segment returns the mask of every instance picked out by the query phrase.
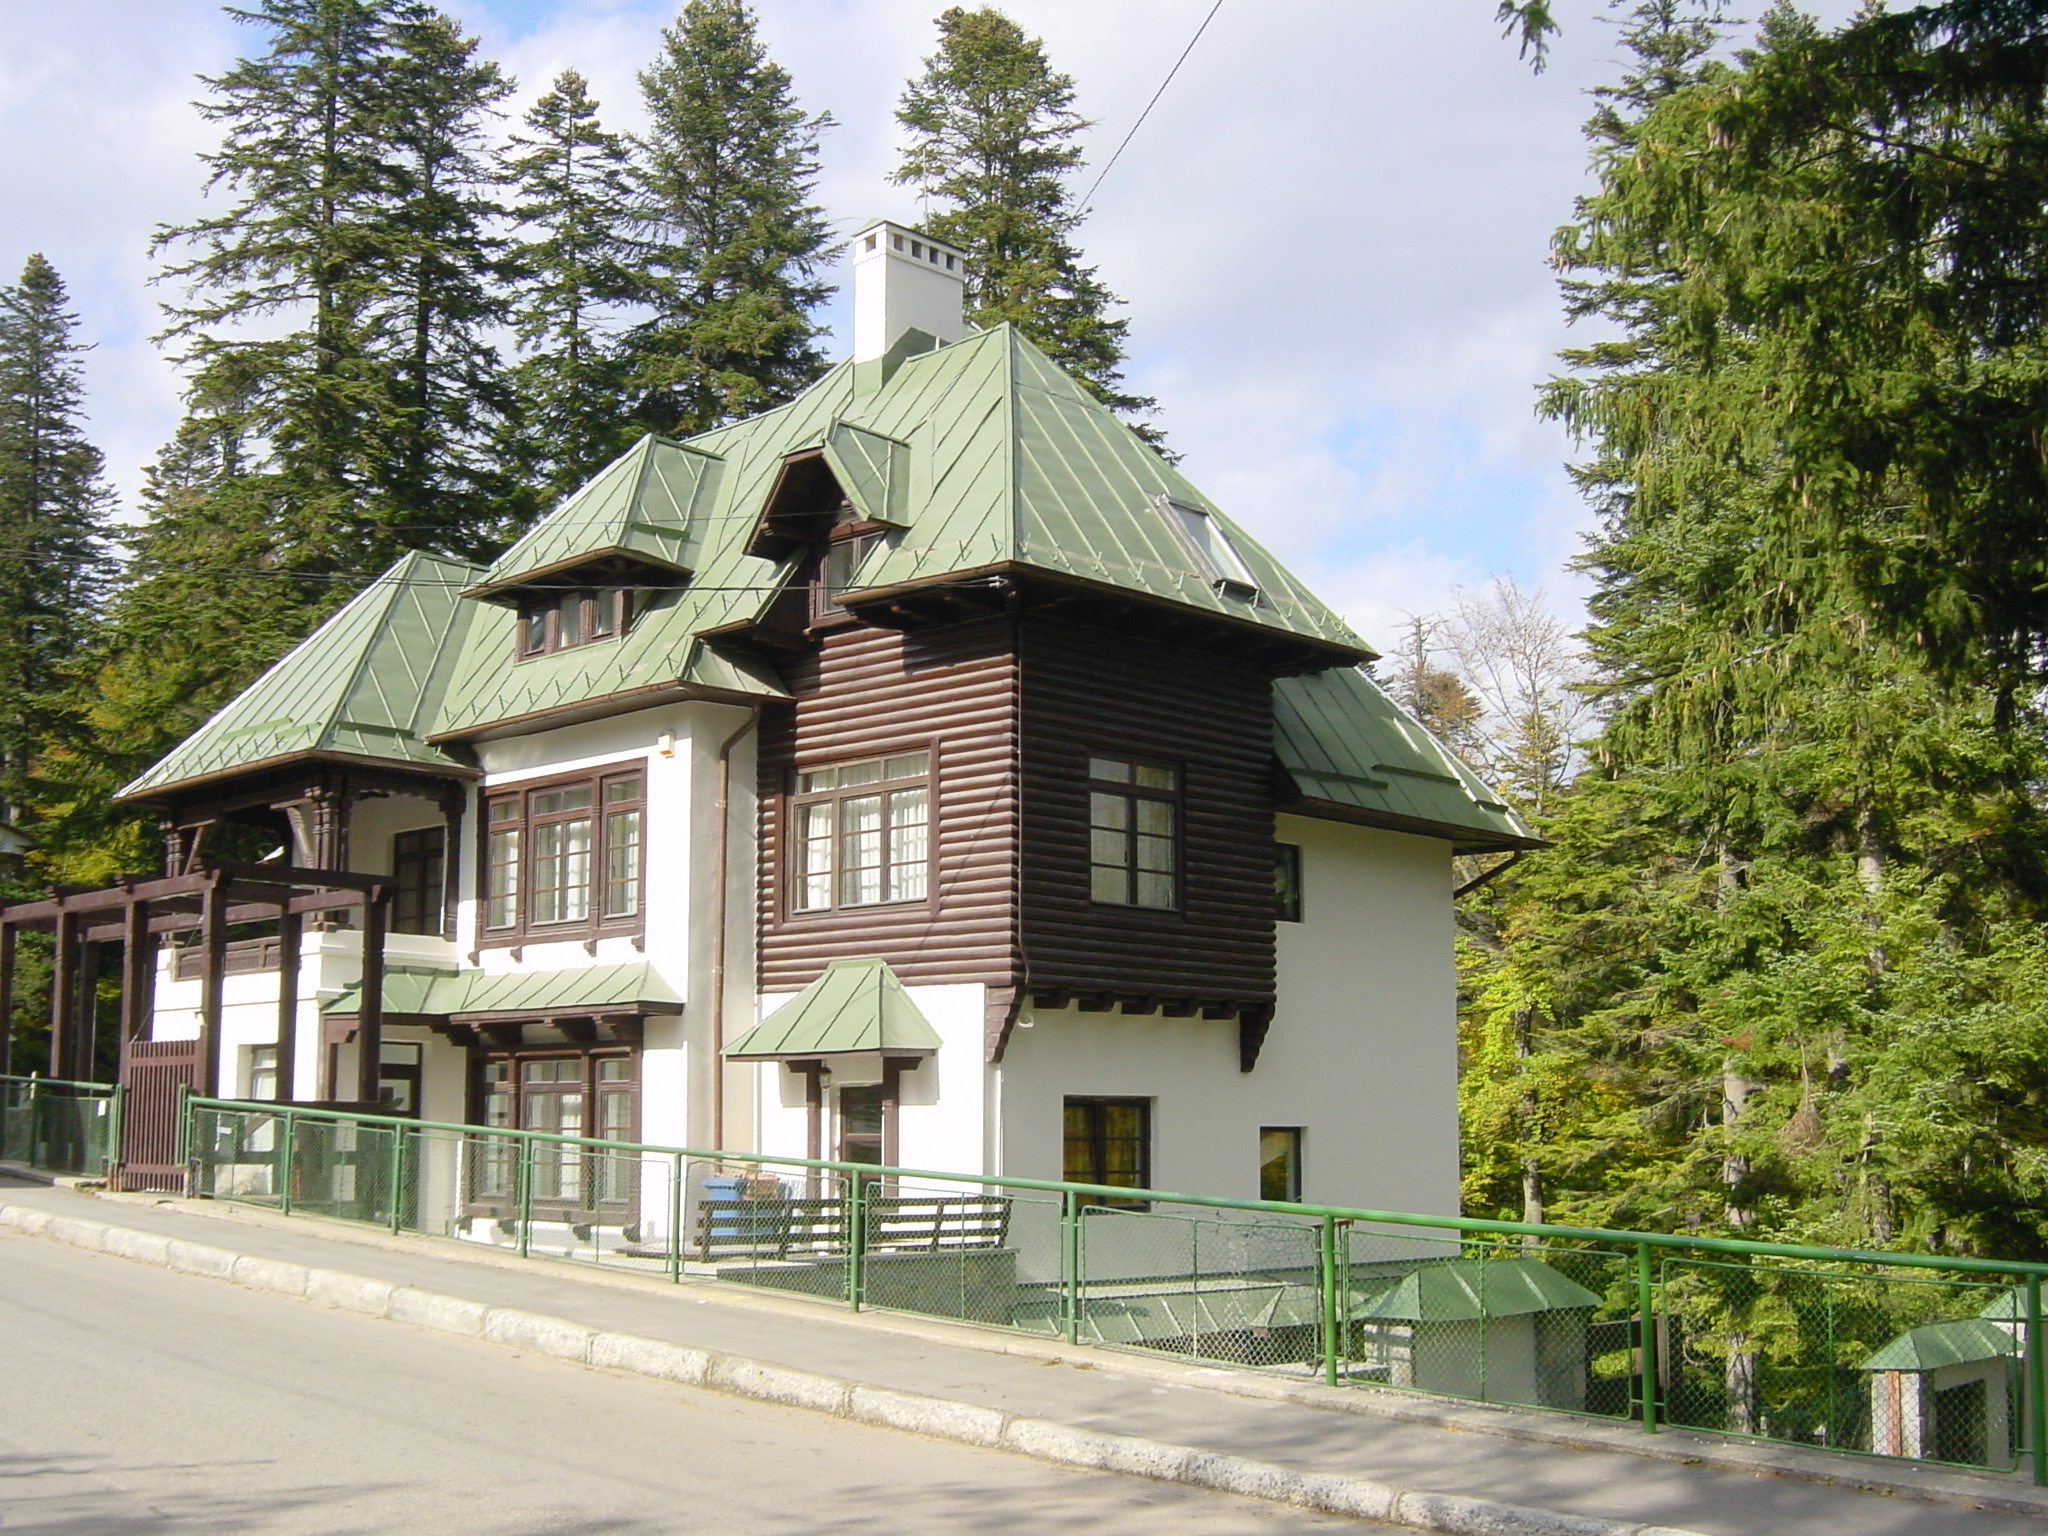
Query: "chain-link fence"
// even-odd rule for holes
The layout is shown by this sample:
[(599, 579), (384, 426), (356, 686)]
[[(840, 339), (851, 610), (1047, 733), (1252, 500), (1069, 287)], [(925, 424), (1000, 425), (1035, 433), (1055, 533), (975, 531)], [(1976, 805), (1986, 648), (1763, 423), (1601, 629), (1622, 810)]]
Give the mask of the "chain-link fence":
[(2007, 1472), (2027, 1460), (2038, 1482), (2048, 1471), (2041, 1417), (2040, 1266), (1397, 1215), (678, 1149), (323, 1111), (193, 1101), (187, 1122), (194, 1193), (694, 1281), (714, 1281), (1350, 1385), (1761, 1438), (1832, 1450)]
[(55, 1174), (103, 1178), (115, 1158), (119, 1137), (121, 1090), (115, 1086), (36, 1077), (0, 1076), (0, 1160)]

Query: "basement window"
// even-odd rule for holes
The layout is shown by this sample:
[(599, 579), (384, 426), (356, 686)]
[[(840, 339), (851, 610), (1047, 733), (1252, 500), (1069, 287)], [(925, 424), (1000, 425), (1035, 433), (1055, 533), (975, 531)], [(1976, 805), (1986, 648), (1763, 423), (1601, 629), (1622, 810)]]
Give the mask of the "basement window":
[(1205, 508), (1167, 496), (1155, 498), (1193, 556), (1196, 568), (1219, 594), (1247, 602), (1257, 597), (1259, 590), (1256, 580), (1231, 543), (1227, 534)]

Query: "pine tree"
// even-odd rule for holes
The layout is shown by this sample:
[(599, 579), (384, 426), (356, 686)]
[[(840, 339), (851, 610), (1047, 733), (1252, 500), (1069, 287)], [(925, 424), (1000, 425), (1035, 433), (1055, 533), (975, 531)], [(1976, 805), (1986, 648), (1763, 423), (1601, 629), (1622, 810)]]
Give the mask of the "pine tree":
[(746, 0), (690, 0), (664, 32), (661, 55), (640, 77), (650, 120), (641, 148), (645, 223), (658, 242), (647, 258), (653, 319), (635, 330), (631, 343), (639, 420), (656, 430), (685, 435), (773, 407), (790, 398), (825, 371), (815, 310), (832, 290), (815, 276), (830, 236), (821, 208), (812, 200), (820, 135), (833, 123), (828, 114), (808, 115), (797, 105), (788, 72), (768, 58)]
[(65, 725), (66, 673), (86, 645), (111, 587), (113, 564), (110, 542), (111, 495), (103, 478), (103, 457), (83, 432), (83, 351), (61, 277), (43, 255), (30, 256), (17, 283), (0, 290), (0, 698), (0, 816), (34, 835), (50, 798), (39, 776)]
[(631, 162), (625, 140), (603, 129), (585, 78), (573, 70), (563, 72), (525, 116), (525, 133), (513, 135), (504, 159), (504, 179), (515, 188), (521, 237), (514, 256), (517, 295), (513, 315), (518, 340), (526, 353), (513, 374), (518, 423), (500, 451), (517, 470), (522, 488), (542, 507), (565, 495), (625, 448), (640, 428), (630, 417), (629, 369), (620, 340), (629, 306), (642, 294), (641, 251), (631, 234), (636, 211)]
[(400, 544), (428, 544), (459, 555), (484, 555), (518, 529), (507, 526), (500, 509), (505, 482), (490, 451), (495, 421), (506, 411), (507, 395), (492, 332), (507, 319), (501, 239), (490, 228), (501, 217), (495, 168), (483, 147), (483, 127), (494, 106), (514, 89), (495, 64), (478, 57), (478, 44), (441, 13), (400, 10), (389, 27), (389, 60), (378, 78), (391, 110), (383, 292), (369, 306), (373, 354), (389, 369), (393, 421), (388, 453), (377, 469), (376, 482), (401, 524)]
[[(1074, 205), (1066, 179), (1084, 163), (1075, 138), (1090, 124), (1073, 110), (1074, 80), (1051, 69), (1042, 44), (993, 7), (968, 11), (956, 5), (939, 16), (940, 47), (906, 89), (896, 116), (911, 137), (893, 179), (941, 206), (923, 221), (932, 235), (960, 247), (968, 256), (968, 318), (985, 327), (1010, 322), (1106, 404), (1130, 417), (1154, 410), (1157, 401), (1127, 392), (1122, 380), (1128, 322), (1109, 313), (1119, 302), (1084, 263), (1072, 238), (1087, 213)], [(1155, 428), (1138, 427), (1150, 441), (1160, 441)]]

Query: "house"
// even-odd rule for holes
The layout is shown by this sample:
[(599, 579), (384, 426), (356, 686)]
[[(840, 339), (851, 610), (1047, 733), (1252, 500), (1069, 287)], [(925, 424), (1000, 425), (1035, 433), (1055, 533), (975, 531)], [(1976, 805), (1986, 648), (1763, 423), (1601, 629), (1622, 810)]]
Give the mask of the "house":
[[(402, 560), (120, 795), (162, 818), (165, 872), (0, 910), (0, 959), (24, 927), (54, 931), (53, 1068), (91, 1061), (89, 994), (119, 969), (123, 1075), (130, 1087), (121, 1181), (176, 1188), (178, 1093), (311, 1102), (611, 1139), (1450, 1213), (1457, 1208), (1452, 859), (1532, 846), (1528, 829), (1360, 670), (1374, 653), (1323, 602), (1014, 330), (962, 324), (960, 253), (886, 221), (853, 239), (854, 353), (790, 404), (685, 441), (647, 437), (485, 568), (421, 552)], [(537, 1212), (587, 1227), (641, 1223), (630, 1190), (568, 1177), (534, 1193)]]

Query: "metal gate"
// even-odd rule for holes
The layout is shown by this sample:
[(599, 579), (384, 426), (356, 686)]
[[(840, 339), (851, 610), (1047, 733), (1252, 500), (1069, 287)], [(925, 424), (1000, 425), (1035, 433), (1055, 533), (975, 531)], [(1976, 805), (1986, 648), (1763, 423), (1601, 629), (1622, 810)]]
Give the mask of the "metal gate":
[(180, 1157), (180, 1116), (186, 1092), (197, 1087), (200, 1042), (196, 1040), (135, 1040), (123, 1044), (120, 1073), (125, 1099), (119, 1162), (111, 1183), (119, 1190), (184, 1192), (186, 1169)]

